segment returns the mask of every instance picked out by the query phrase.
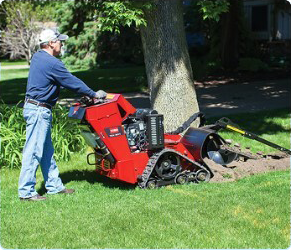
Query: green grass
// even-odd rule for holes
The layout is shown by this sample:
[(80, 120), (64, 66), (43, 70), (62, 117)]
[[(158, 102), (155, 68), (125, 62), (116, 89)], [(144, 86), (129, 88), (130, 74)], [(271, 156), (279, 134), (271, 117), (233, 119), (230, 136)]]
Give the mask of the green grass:
[[(31, 249), (42, 248), (52, 248), (56, 249), (69, 248), (85, 249), (90, 248), (184, 248), (188, 249), (215, 248), (221, 249), (226, 248), (276, 248), (282, 249), (290, 246), (290, 171), (281, 171), (249, 177), (232, 183), (210, 183), (197, 185), (171, 186), (154, 190), (142, 190), (129, 185), (97, 176), (92, 166), (88, 166), (84, 155), (76, 154), (71, 161), (59, 163), (61, 177), (67, 188), (76, 188), (76, 193), (68, 196), (62, 195), (48, 196), (48, 201), (36, 203), (19, 201), (17, 195), (17, 184), (20, 169), (1, 169), (1, 246), (5, 248)], [(290, 148), (290, 111), (286, 109), (272, 111), (228, 116), (234, 122), (246, 129), (285, 147)], [(82, 71), (74, 73), (95, 89), (112, 87), (112, 92), (125, 92), (121, 89), (133, 91), (138, 86), (134, 82), (140, 82), (144, 74), (144, 68)], [(23, 98), (26, 84), (27, 70), (3, 71), (1, 73), (1, 97), (6, 101), (15, 102)], [(251, 145), (254, 150), (270, 150), (237, 134), (222, 132), (223, 138), (232, 138), (237, 142), (241, 142), (244, 146)], [(40, 194), (45, 194), (41, 172), (37, 171), (37, 189)], [(70, 92), (64, 92), (62, 96), (72, 96)]]
[[(227, 116), (231, 121), (238, 125), (243, 129), (253, 133), (265, 139), (288, 149), (290, 149), (290, 134), (291, 130), (290, 125), (290, 111), (287, 107), (283, 109), (271, 110), (258, 112), (254, 113), (246, 113), (231, 115)], [(229, 130), (222, 130), (218, 133), (225, 139), (232, 139), (234, 144), (235, 142), (240, 144), (244, 148), (250, 146), (252, 152), (256, 152), (261, 151), (265, 153), (269, 153), (278, 152), (277, 150), (266, 145), (251, 139), (244, 137), (240, 134)], [(211, 124), (222, 117), (212, 118), (206, 123)]]
[(26, 69), (1, 69), (1, 86), (3, 83), (3, 87), (6, 81), (20, 79), (25, 79), (25, 84), (26, 86), (26, 82), (28, 75), (29, 70), (28, 68)]
[(25, 60), (18, 60), (14, 61), (6, 60), (1, 60), (0, 62), (1, 66), (5, 66), (20, 65), (27, 65), (27, 61)]
[[(5, 248), (33, 249), (40, 248), (52, 248), (56, 249), (71, 248), (85, 249), (90, 248), (183, 248), (190, 249), (195, 248), (287, 248), (290, 244), (290, 171), (280, 171), (246, 178), (236, 182), (219, 184), (210, 183), (197, 185), (171, 186), (154, 190), (142, 190), (129, 185), (97, 176), (92, 166), (88, 166), (85, 161), (85, 155), (75, 155), (74, 159), (68, 163), (60, 163), (61, 177), (67, 188), (76, 188), (76, 193), (72, 195), (60, 195), (48, 196), (48, 200), (41, 202), (20, 202), (17, 197), (17, 183), (19, 170), (1, 169), (1, 246)], [(41, 172), (37, 171), (37, 188), (40, 194), (44, 194)]]
[[(138, 92), (145, 91), (146, 87), (146, 80), (145, 71), (144, 67), (131, 67), (129, 68), (101, 69), (97, 69), (78, 71), (72, 72), (75, 76), (81, 79), (90, 87), (95, 90), (103, 89), (108, 92), (118, 93), (133, 92)], [(1, 92), (1, 97), (5, 103), (16, 103), (24, 99), (26, 88), (27, 80), (29, 69), (2, 69), (0, 73), (1, 74), (0, 78), (1, 78), (0, 86), (4, 91)], [(69, 98), (76, 97), (75, 93), (66, 89), (63, 89), (60, 94), (60, 98)]]

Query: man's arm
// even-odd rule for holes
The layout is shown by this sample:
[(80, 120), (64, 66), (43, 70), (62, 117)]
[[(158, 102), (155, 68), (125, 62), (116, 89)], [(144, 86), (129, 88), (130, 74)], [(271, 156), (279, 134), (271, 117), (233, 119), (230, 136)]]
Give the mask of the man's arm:
[(65, 88), (69, 89), (81, 95), (85, 95), (95, 99), (97, 93), (90, 88), (81, 80), (73, 75), (69, 72), (61, 61), (60, 61), (56, 63), (52, 69), (52, 76), (56, 82), (57, 82), (62, 86)]

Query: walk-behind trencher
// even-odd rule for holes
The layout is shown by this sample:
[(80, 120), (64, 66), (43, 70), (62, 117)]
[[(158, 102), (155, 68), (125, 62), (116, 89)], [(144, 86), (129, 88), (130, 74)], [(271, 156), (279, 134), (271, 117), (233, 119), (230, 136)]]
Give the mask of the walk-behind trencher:
[[(265, 140), (250, 132), (243, 130), (226, 118), (222, 118), (212, 125), (204, 126), (205, 116), (199, 112), (190, 117), (183, 125), (173, 132), (164, 132), (163, 115), (152, 109), (136, 109), (120, 94), (108, 94), (106, 98), (101, 100), (84, 97), (77, 103), (70, 108), (69, 117), (78, 120), (82, 135), (89, 146), (93, 148), (94, 152), (87, 155), (88, 164), (95, 165), (98, 174), (114, 179), (137, 185), (142, 188), (153, 188), (171, 184), (183, 184), (189, 182), (199, 183), (209, 181), (213, 176), (213, 172), (203, 159), (208, 158), (221, 165), (225, 165), (237, 160), (246, 160), (257, 156), (243, 151), (239, 148), (230, 146), (217, 132), (221, 129), (226, 128), (263, 143), (291, 155), (291, 151)], [(191, 123), (199, 117), (200, 123), (198, 128), (190, 127)]]

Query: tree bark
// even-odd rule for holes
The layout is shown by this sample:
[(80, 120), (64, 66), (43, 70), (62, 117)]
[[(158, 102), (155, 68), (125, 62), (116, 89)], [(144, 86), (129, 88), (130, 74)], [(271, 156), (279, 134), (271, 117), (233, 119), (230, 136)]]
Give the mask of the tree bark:
[(229, 11), (221, 16), (222, 21), (222, 28), (221, 32), (222, 32), (221, 38), (222, 42), (221, 49), (221, 55), (222, 65), (227, 69), (234, 69), (238, 66), (239, 58), (239, 34), (240, 24), (239, 26), (241, 15), (240, 17), (242, 5), (239, 0), (229, 0)]
[(145, 16), (147, 23), (147, 27), (141, 27), (141, 35), (144, 53), (147, 78), (149, 84), (151, 104), (153, 109), (164, 115), (164, 119), (165, 131), (169, 132), (177, 128), (194, 113), (200, 110), (199, 109), (194, 84), (191, 66), (186, 39), (183, 20), (182, 1), (178, 0), (162, 1), (164, 0), (152, 0), (152, 8), (145, 10)]

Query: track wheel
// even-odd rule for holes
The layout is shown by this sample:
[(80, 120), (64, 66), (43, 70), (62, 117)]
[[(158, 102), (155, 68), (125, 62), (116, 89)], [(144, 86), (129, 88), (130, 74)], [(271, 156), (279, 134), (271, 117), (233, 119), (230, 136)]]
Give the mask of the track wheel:
[(196, 173), (194, 172), (190, 172), (187, 176), (188, 182), (195, 182), (196, 180)]
[(146, 185), (147, 188), (149, 189), (153, 189), (157, 188), (157, 181), (155, 180), (149, 180)]
[(208, 182), (210, 179), (210, 175), (209, 171), (202, 169), (201, 169), (197, 171), (196, 174), (196, 181), (199, 182)]
[(175, 183), (178, 184), (184, 184), (188, 182), (188, 176), (186, 174), (182, 173), (178, 175), (177, 175), (175, 179)]
[(181, 162), (180, 158), (177, 154), (170, 152), (166, 152), (160, 157), (155, 167), (156, 172), (159, 177), (164, 180), (170, 180), (174, 179), (181, 169)]

